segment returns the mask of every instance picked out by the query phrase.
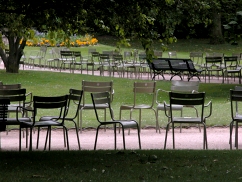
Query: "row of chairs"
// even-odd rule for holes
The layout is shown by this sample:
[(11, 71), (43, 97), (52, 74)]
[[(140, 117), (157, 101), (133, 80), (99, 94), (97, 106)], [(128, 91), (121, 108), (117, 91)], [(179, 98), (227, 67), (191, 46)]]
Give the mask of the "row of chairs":
[[(20, 130), (19, 131), (19, 150), (21, 150), (21, 129), (26, 129), (30, 129), (30, 144), (29, 149), (32, 150), (32, 133), (34, 127), (38, 127), (37, 140), (37, 146), (38, 148), (39, 134), (39, 129), (43, 127), (47, 127), (47, 133), (46, 135), (45, 150), (48, 142), (50, 151), (51, 137), (51, 126), (62, 126), (64, 130), (64, 144), (69, 150), (68, 131), (65, 125), (65, 121), (71, 121), (75, 124), (77, 139), (79, 148), (80, 150), (80, 145), (77, 126), (75, 119), (78, 115), (81, 105), (81, 101), (83, 98), (83, 91), (81, 90), (70, 89), (69, 94), (60, 96), (48, 97), (33, 96), (33, 104), (32, 109), (26, 109), (24, 105), (15, 107), (16, 117), (9, 118), (8, 111), (9, 113), (9, 105), (11, 106), (11, 102), (16, 100), (18, 101), (25, 100), (26, 96), (26, 89), (10, 89), (6, 90), (0, 90), (1, 99), (0, 106), (0, 114), (1, 118), (0, 127), (2, 131), (6, 129), (6, 125), (12, 124), (19, 125)], [(172, 124), (173, 148), (175, 148), (175, 141), (174, 128), (176, 123), (180, 124), (184, 123), (204, 125), (203, 149), (207, 149), (206, 119), (212, 115), (212, 105), (211, 101), (207, 104), (205, 104), (205, 92), (192, 92), (194, 93), (182, 92), (183, 90), (178, 91), (172, 91), (168, 92), (169, 96), (169, 103), (163, 102), (163, 108), (168, 119), (166, 130), (164, 149), (166, 149), (167, 135)], [(124, 129), (129, 128), (137, 128), (139, 148), (141, 148), (139, 123), (132, 119), (128, 120), (115, 120), (113, 111), (111, 107), (112, 95), (105, 91), (101, 92), (91, 93), (92, 102), (96, 117), (99, 122), (99, 125), (97, 129), (94, 149), (96, 149), (98, 134), (98, 132), (101, 126), (113, 125), (115, 137), (114, 146), (116, 150), (116, 129), (118, 126), (122, 126), (123, 136), (123, 146), (125, 150), (125, 144)], [(242, 122), (241, 115), (239, 112), (239, 102), (242, 102), (242, 91), (241, 87), (236, 86), (234, 90), (230, 90), (231, 111), (232, 119), (230, 126), (230, 136), (229, 143), (232, 150), (232, 135), (234, 123), (236, 123), (235, 138), (235, 146), (238, 150), (238, 124)], [(177, 116), (173, 113), (180, 107), (190, 107), (196, 110), (196, 116), (184, 116), (186, 115)], [(106, 105), (111, 116), (110, 122), (105, 119), (101, 122), (98, 111), (100, 105)], [(57, 113), (52, 116), (43, 116), (37, 119), (37, 114), (40, 109), (55, 109), (59, 108)], [(72, 100), (77, 109), (73, 117), (69, 117), (68, 114)], [(210, 108), (209, 114), (205, 116), (204, 111), (206, 107)], [(28, 147), (28, 132), (26, 131), (26, 147)], [(180, 81), (176, 81), (179, 83), (171, 87), (179, 87), (180, 84), (184, 84)], [(28, 116), (24, 112), (30, 112), (34, 115)], [(137, 93), (141, 91), (141, 89), (136, 89)], [(22, 114), (18, 115), (21, 109)], [(131, 109), (141, 109), (135, 107)], [(138, 83), (139, 87), (142, 83)]]
[[(22, 104), (15, 107), (15, 112), (20, 111), (23, 113), (19, 116), (16, 112), (16, 117), (12, 117), (2, 118), (3, 122), (0, 124), (5, 124), (5, 128), (0, 126), (4, 131), (7, 125), (19, 125), (19, 149), (21, 152), (21, 131), (26, 128), (26, 149), (28, 146), (28, 129), (30, 129), (30, 142), (29, 150), (32, 150), (32, 138), (33, 128), (37, 127), (38, 128), (36, 149), (39, 145), (40, 128), (47, 127), (47, 131), (45, 145), (44, 149), (46, 150), (47, 144), (48, 143), (50, 151), (51, 141), (51, 127), (63, 127), (64, 133), (64, 144), (69, 151), (68, 131), (65, 122), (69, 121), (73, 122), (75, 126), (78, 144), (80, 150), (80, 143), (78, 133), (78, 128), (75, 119), (78, 118), (80, 110), (85, 109), (95, 109), (97, 118), (100, 122), (97, 132), (94, 149), (96, 149), (96, 146), (98, 134), (98, 130), (102, 125), (109, 125), (118, 124), (122, 126), (124, 133), (124, 128), (137, 128), (138, 130), (139, 147), (141, 148), (138, 123), (133, 120), (125, 121), (127, 120), (118, 121), (114, 119), (113, 113), (110, 104), (112, 100), (112, 95), (109, 94), (109, 92), (102, 92), (105, 94), (100, 94), (95, 91), (95, 89), (89, 87), (93, 85), (92, 83), (88, 84), (88, 82), (85, 86), (86, 90), (93, 91), (92, 96), (92, 104), (85, 104), (85, 108), (83, 107), (82, 102), (83, 92), (82, 90), (70, 89), (69, 95), (58, 96), (52, 97), (47, 97), (33, 96), (33, 104), (31, 108), (30, 107), (26, 108), (25, 105), (26, 93), (26, 89), (8, 89), (1, 92), (1, 89), (0, 92), (1, 98), (5, 99), (1, 102), (4, 113), (0, 116), (5, 116), (9, 109), (9, 108), (13, 106), (13, 102), (16, 101), (22, 102)], [(100, 121), (96, 110), (105, 108), (108, 109), (112, 120), (109, 122), (107, 122), (105, 117), (105, 122)], [(47, 109), (56, 109), (59, 108), (56, 113), (52, 116), (43, 116), (37, 119), (37, 113), (41, 112), (38, 110)], [(71, 107), (71, 101), (76, 107), (76, 111), (73, 117), (69, 117), (69, 111)], [(26, 113), (29, 112), (33, 114), (29, 117)], [(123, 145), (125, 150), (125, 141), (123, 137)], [(99, 97), (107, 97), (103, 100), (100, 100)], [(103, 87), (107, 86), (107, 83), (104, 83)], [(99, 101), (94, 102), (97, 98)], [(115, 141), (115, 149), (116, 147), (116, 139)], [(116, 138), (116, 132), (115, 134), (115, 140)], [(105, 115), (106, 118), (106, 112)]]
[[(27, 109), (23, 106), (18, 106), (19, 110), (21, 108), (23, 112), (27, 111), (33, 113), (32, 117), (28, 117), (24, 115), (21, 117), (11, 118), (16, 122), (17, 121), (20, 127), (20, 151), (21, 149), (21, 129), (25, 128), (30, 130), (30, 144), (29, 148), (32, 149), (32, 131), (34, 127), (38, 127), (37, 140), (37, 147), (38, 149), (39, 133), (39, 129), (43, 127), (47, 127), (47, 133), (46, 135), (45, 150), (47, 146), (47, 140), (49, 140), (49, 149), (50, 151), (51, 137), (51, 126), (59, 126), (63, 127), (64, 131), (64, 143), (69, 150), (68, 133), (67, 129), (64, 123), (66, 121), (71, 121), (75, 123), (76, 132), (79, 148), (80, 148), (79, 136), (78, 135), (77, 125), (74, 120), (78, 115), (79, 111), (82, 106), (81, 101), (83, 98), (83, 90), (78, 90), (70, 89), (69, 97), (67, 95), (52, 97), (45, 97), (33, 96), (33, 109)], [(115, 135), (115, 150), (116, 148), (116, 129), (117, 125), (122, 126), (123, 134), (123, 145), (125, 150), (124, 128), (137, 128), (138, 132), (139, 147), (141, 148), (140, 137), (140, 131), (139, 124), (134, 120), (133, 120), (131, 115), (129, 120), (122, 120), (124, 119), (115, 120), (114, 117), (113, 111), (110, 104), (112, 100), (112, 95), (108, 92), (104, 90), (98, 92), (94, 89), (89, 88), (92, 98), (92, 105), (90, 105), (89, 109), (95, 109), (96, 117), (100, 124), (97, 129), (96, 137), (94, 147), (95, 150), (96, 148), (99, 128), (104, 125), (108, 125), (109, 124), (114, 125)], [(134, 91), (136, 98), (136, 93), (153, 93), (154, 91), (152, 84), (155, 85), (155, 82), (145, 83), (139, 82), (141, 83), (134, 83), (135, 86)], [(197, 103), (190, 101), (185, 102), (181, 101), (178, 103), (174, 103), (174, 104), (183, 106), (184, 105), (188, 106), (190, 105), (194, 106), (199, 104), (201, 102), (197, 102), (197, 98), (203, 96), (204, 101), (204, 95), (193, 93), (182, 93), (188, 95), (183, 95), (184, 99), (190, 98), (195, 98)], [(57, 114), (54, 116), (44, 116), (37, 120), (36, 119), (38, 109), (46, 109), (55, 108), (59, 108), (59, 115)], [(108, 108), (111, 115), (111, 121), (107, 122), (105, 117), (104, 121), (100, 121), (100, 117), (98, 115), (98, 110), (103, 108), (104, 105), (107, 110)], [(76, 112), (74, 117), (67, 117), (68, 113), (68, 108), (71, 108), (69, 104), (72, 99), (77, 107)], [(136, 105), (136, 103), (131, 107), (125, 107), (121, 106), (120, 109), (124, 108), (125, 110), (129, 109), (131, 113), (134, 109), (140, 110), (140, 116), (141, 114), (141, 109), (153, 109), (149, 107), (144, 107), (144, 105)], [(167, 133), (170, 122), (174, 119), (172, 118), (173, 104), (171, 106), (165, 105), (164, 106), (165, 113), (169, 110), (170, 114), (167, 114), (168, 118), (170, 117), (169, 122), (167, 126)], [(190, 120), (186, 119), (186, 122), (191, 123), (203, 124), (205, 128), (205, 118), (196, 116), (197, 119)], [(8, 117), (6, 124), (11, 120)], [(183, 118), (179, 123), (185, 122)], [(16, 90), (10, 90), (13, 91), (20, 91), (21, 89)], [(27, 146), (27, 137), (26, 135), (26, 148)], [(8, 94), (10, 91), (8, 89)], [(179, 98), (180, 101), (182, 98)], [(166, 109), (170, 107), (170, 109)]]

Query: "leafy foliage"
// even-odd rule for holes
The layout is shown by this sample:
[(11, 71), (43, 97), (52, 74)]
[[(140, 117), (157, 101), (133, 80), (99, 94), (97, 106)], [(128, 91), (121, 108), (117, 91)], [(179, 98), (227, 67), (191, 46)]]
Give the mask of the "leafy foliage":
[(242, 11), (238, 11), (240, 12), (237, 12), (235, 16), (232, 18), (231, 18), (229, 23), (225, 25), (223, 25), (225, 30), (225, 36), (226, 40), (232, 44), (232, 45), (236, 45), (238, 44), (238, 40), (239, 40), (242, 34), (241, 32), (242, 28), (241, 25), (242, 27)]

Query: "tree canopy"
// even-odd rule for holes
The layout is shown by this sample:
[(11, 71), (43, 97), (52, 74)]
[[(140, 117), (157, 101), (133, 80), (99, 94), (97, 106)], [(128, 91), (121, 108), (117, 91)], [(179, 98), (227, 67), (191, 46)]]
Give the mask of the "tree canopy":
[[(8, 40), (10, 53), (8, 57), (5, 55), (3, 44), (0, 47), (0, 55), (2, 58), (7, 72), (18, 72), (18, 67), (27, 39), (33, 36), (33, 29), (43, 32), (50, 31), (57, 31), (61, 30), (65, 32), (66, 37), (75, 34), (82, 34), (88, 32), (98, 32), (103, 31), (114, 35), (123, 40), (128, 37), (137, 37), (141, 42), (148, 55), (152, 52), (151, 45), (153, 39), (161, 39), (166, 42), (171, 43), (175, 40), (175, 34), (188, 37), (203, 34), (210, 26), (212, 31), (210, 32), (212, 43), (221, 42), (223, 37), (222, 33), (221, 22), (226, 22), (238, 9), (242, 7), (242, 3), (238, 0), (200, 0), (202, 1), (192, 0), (188, 1), (184, 0), (145, 0), (141, 1), (133, 0), (126, 1), (120, 0), (46, 0), (39, 1), (27, 0), (1, 0), (0, 11), (0, 30), (3, 36), (6, 36)], [(198, 30), (205, 30), (200, 32)]]

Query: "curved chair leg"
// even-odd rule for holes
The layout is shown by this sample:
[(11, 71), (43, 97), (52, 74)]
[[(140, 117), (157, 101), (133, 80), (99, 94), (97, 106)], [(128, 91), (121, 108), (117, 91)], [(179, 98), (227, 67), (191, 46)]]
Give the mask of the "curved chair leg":
[(237, 150), (238, 148), (238, 122), (236, 121), (235, 135), (235, 146)]
[(79, 139), (79, 135), (78, 131), (77, 124), (74, 122), (76, 133), (78, 145), (79, 150), (81, 150), (80, 140)]
[[(66, 135), (66, 141), (67, 149), (69, 152), (69, 141), (68, 134), (68, 130), (64, 125), (63, 127), (65, 131), (64, 135)], [(64, 136), (64, 138), (65, 138), (65, 137)]]
[(207, 141), (207, 136), (206, 127), (205, 123), (203, 123), (204, 127), (204, 134), (203, 145), (203, 149), (207, 149), (208, 148)]
[[(114, 124), (114, 147), (116, 151), (117, 145), (117, 141), (116, 128), (116, 124)], [(123, 126), (122, 129), (123, 131)]]
[(65, 130), (63, 126), (63, 130), (64, 142), (64, 147), (66, 147), (66, 139)]
[(139, 145), (139, 149), (141, 149), (141, 145), (140, 132), (139, 127), (137, 122), (137, 127), (138, 137)]
[(173, 141), (173, 149), (175, 149), (175, 136), (174, 132), (175, 134), (174, 129), (174, 123), (172, 121), (172, 133), (173, 137), (172, 135)]
[(95, 139), (94, 150), (96, 150), (96, 147), (98, 135), (99, 129), (101, 125), (100, 124), (97, 128), (96, 135)]
[(159, 122), (158, 113), (159, 112), (157, 108), (156, 113), (156, 134), (158, 129), (159, 129), (159, 134), (160, 132), (160, 128), (159, 124), (158, 120)]
[(232, 150), (232, 135), (233, 129), (234, 121), (231, 121), (230, 124), (230, 139), (229, 137), (230, 150)]
[(37, 148), (38, 150), (39, 143), (39, 139), (40, 131), (40, 127), (38, 127), (37, 138), (36, 150)]
[(167, 125), (166, 129), (165, 140), (164, 145), (164, 149), (166, 149), (167, 139), (168, 132), (170, 123), (170, 121)]
[[(125, 138), (124, 127), (122, 125), (122, 129), (123, 141), (123, 145), (124, 151), (126, 149), (125, 142)], [(116, 151), (116, 148), (115, 149)]]

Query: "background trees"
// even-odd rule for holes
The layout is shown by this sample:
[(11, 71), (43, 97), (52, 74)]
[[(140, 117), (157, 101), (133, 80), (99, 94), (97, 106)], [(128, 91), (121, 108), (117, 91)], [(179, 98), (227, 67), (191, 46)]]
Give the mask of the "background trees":
[(155, 39), (161, 39), (166, 43), (172, 43), (177, 38), (188, 38), (192, 37), (199, 38), (210, 38), (210, 43), (220, 43), (224, 42), (222, 25), (227, 23), (236, 12), (242, 8), (242, 2), (239, 0), (200, 0), (202, 1), (192, 0), (188, 1), (184, 0), (146, 0), (142, 1), (132, 0), (127, 1), (115, 0), (44, 0), (40, 1), (26, 0), (1, 0), (0, 13), (0, 28), (2, 35), (8, 39), (10, 53), (8, 57), (4, 54), (4, 48), (1, 42), (0, 55), (5, 65), (7, 72), (17, 73), (19, 68), (19, 61), (28, 38), (33, 36), (33, 29), (43, 32), (50, 31), (59, 31), (61, 30), (65, 32), (63, 40), (74, 34), (82, 34), (88, 32), (103, 32), (117, 36), (125, 44), (125, 38), (132, 37), (138, 38), (141, 42), (148, 55), (152, 53), (151, 43)]

